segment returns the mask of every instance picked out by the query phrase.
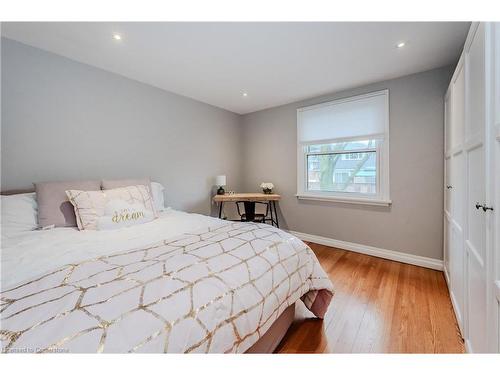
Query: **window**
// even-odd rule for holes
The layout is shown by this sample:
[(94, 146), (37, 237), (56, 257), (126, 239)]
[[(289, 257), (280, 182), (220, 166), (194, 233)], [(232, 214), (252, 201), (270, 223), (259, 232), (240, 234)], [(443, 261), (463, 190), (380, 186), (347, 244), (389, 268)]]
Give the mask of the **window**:
[(389, 193), (389, 170), (388, 155), (389, 147), (388, 90), (334, 101), (314, 106), (302, 108), (297, 111), (298, 139), (298, 189), (297, 195), (299, 199), (313, 199), (384, 205), (390, 204)]
[[(377, 170), (377, 165), (376, 140), (370, 140), (368, 141), (346, 142), (332, 144), (322, 145), (319, 149), (314, 146), (307, 146), (306, 154), (308, 174), (307, 175), (307, 190), (314, 192), (341, 192), (358, 193), (370, 195), (377, 195), (377, 186), (376, 182)], [(346, 149), (355, 147), (363, 147), (359, 150), (346, 152)]]

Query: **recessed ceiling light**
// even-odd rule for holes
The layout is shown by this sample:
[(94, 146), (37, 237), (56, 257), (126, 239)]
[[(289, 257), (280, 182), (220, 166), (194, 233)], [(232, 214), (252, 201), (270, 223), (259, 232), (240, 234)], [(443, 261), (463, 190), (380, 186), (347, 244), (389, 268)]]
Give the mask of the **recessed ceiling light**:
[(400, 42), (397, 44), (397, 48), (402, 48), (407, 44), (404, 42)]
[(248, 93), (247, 92), (243, 92), (242, 95), (243, 97), (247, 97), (248, 95)]
[(120, 34), (115, 34), (117, 33), (113, 34), (113, 39), (118, 41), (122, 39), (122, 38)]

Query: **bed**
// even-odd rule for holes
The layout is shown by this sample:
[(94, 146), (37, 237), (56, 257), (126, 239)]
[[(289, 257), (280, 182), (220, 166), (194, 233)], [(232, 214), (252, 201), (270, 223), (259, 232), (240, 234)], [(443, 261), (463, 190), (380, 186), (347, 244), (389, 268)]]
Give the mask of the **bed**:
[(79, 231), (75, 228), (60, 228), (32, 231), (2, 239), (1, 262), (1, 340), (3, 352), (79, 353), (122, 352), (220, 353), (273, 352), (293, 320), (294, 304), (300, 300), (319, 318), (323, 317), (333, 295), (332, 285), (310, 248), (291, 234), (266, 224), (230, 222), (206, 216), (167, 209), (154, 221), (137, 226), (110, 231)]

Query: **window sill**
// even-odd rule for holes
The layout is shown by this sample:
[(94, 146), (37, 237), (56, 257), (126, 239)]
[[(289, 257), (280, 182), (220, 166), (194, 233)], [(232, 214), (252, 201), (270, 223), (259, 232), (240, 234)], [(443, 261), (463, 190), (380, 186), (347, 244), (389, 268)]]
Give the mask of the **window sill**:
[(296, 194), (296, 197), (301, 200), (308, 200), (325, 201), (343, 203), (359, 204), (364, 205), (385, 206), (389, 206), (393, 203), (391, 200), (373, 199), (367, 198), (345, 197), (344, 198), (340, 197), (327, 196), (307, 194)]

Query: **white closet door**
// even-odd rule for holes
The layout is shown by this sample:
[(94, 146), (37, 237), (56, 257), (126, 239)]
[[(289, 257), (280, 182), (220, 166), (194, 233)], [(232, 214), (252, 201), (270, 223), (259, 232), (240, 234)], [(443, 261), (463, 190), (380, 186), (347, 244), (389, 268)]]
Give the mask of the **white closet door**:
[(473, 352), (487, 352), (487, 308), (486, 277), (487, 273), (486, 256), (486, 214), (481, 207), (476, 208), (476, 204), (484, 205), (486, 196), (485, 144), (484, 140), (485, 118), (485, 45), (484, 24), (481, 23), (478, 27), (466, 54), (466, 89), (466, 100), (467, 116), (465, 130), (466, 184), (466, 225), (465, 236), (467, 276), (466, 286), (467, 308), (467, 314), (466, 341), (468, 349)]
[(490, 246), (489, 258), (490, 262), (489, 266), (491, 271), (488, 282), (491, 286), (490, 307), (490, 315), (488, 330), (490, 337), (490, 344), (491, 352), (495, 352), (500, 353), (500, 217), (499, 213), (500, 201), (500, 22), (489, 23), (490, 38), (491, 36), (490, 53), (491, 70), (486, 74), (486, 82), (490, 82), (489, 93), (491, 97), (490, 119), (487, 118), (488, 125), (488, 134), (485, 141), (489, 143), (489, 155), (486, 157), (490, 164), (489, 175), (489, 192), (487, 189), (487, 198), (494, 211), (489, 211), (489, 215), (490, 223), (486, 225), (489, 229)]
[(464, 160), (463, 145), (465, 134), (465, 72), (464, 59), (460, 59), (451, 85), (452, 111), (452, 133), (451, 172), (450, 176), (452, 189), (451, 211), (452, 237), (450, 249), (450, 287), (452, 301), (454, 305), (458, 323), (463, 334), (464, 333), (465, 281), (465, 261), (464, 234), (464, 225), (465, 217), (464, 213), (465, 185), (465, 165)]

